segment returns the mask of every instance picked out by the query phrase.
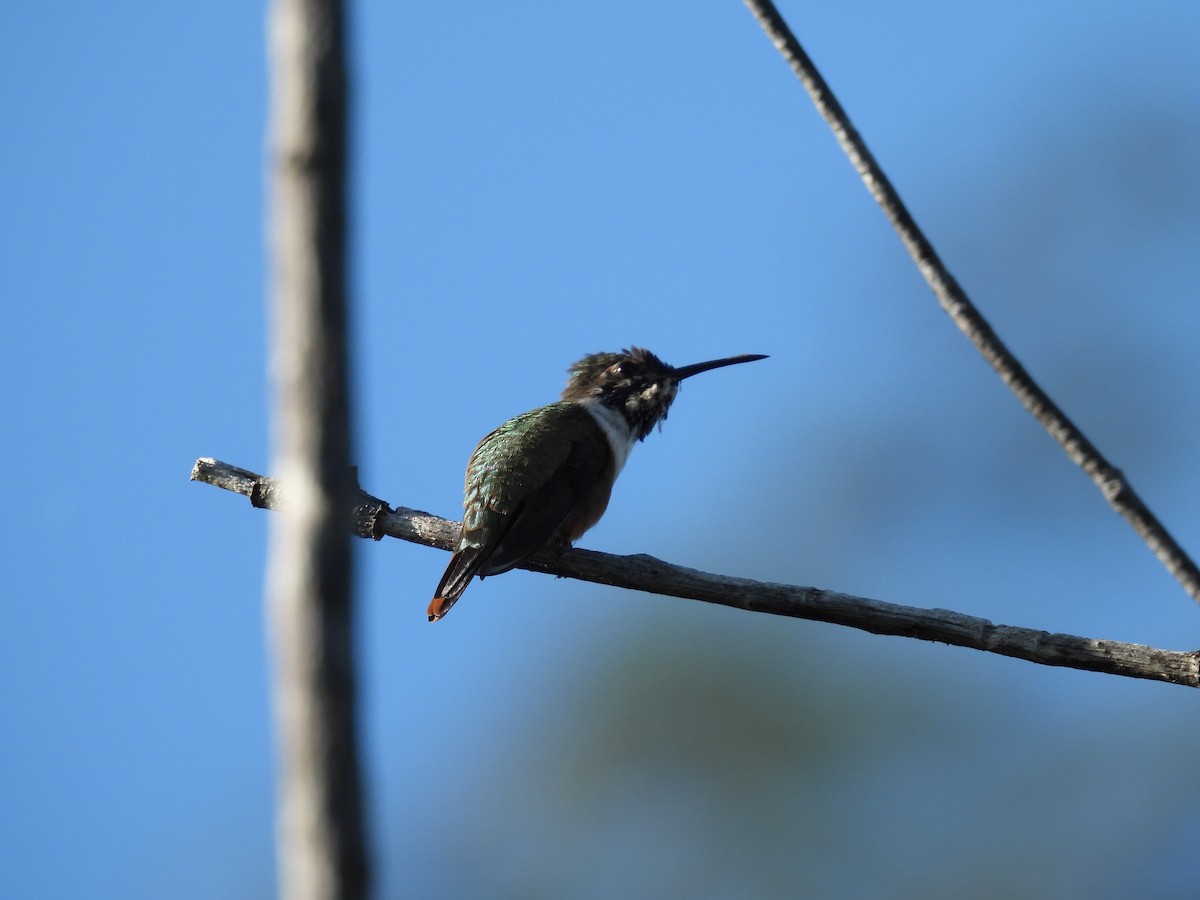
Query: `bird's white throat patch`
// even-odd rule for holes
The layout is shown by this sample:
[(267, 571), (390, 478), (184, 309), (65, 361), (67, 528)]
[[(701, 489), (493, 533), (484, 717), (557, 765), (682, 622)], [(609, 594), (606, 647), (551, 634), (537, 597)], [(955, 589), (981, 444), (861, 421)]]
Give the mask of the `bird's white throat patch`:
[(621, 471), (636, 440), (634, 433), (625, 417), (620, 411), (605, 405), (594, 397), (577, 401), (594, 419), (606, 436), (614, 457), (614, 478)]

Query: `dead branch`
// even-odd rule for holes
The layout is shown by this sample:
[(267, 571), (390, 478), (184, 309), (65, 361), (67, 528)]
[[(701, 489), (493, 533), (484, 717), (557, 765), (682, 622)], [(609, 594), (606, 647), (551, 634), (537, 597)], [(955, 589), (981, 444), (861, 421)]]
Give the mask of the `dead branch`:
[[(524, 568), (549, 574), (686, 599), (698, 600), (751, 611), (843, 625), (878, 634), (915, 638), (1000, 654), (1037, 663), (1200, 687), (1200, 652), (1167, 650), (1136, 644), (1055, 633), (1017, 626), (996, 625), (988, 620), (943, 609), (925, 609), (884, 602), (817, 588), (762, 582), (704, 572), (664, 562), (648, 555), (621, 556), (574, 548), (560, 556), (550, 550), (538, 555)], [(378, 540), (384, 535), (449, 551), (457, 541), (459, 524), (421, 511), (393, 507), (362, 492), (352, 508), (346, 509), (345, 524), (353, 533)], [(285, 490), (276, 481), (207, 457), (197, 460), (190, 478), (246, 495), (258, 507), (276, 509), (287, 503)]]

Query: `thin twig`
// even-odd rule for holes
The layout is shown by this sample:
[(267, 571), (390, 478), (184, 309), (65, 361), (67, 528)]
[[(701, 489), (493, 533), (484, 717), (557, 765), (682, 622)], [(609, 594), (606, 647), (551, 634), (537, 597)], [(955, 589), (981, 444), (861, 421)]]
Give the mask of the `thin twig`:
[[(1024, 627), (996, 625), (987, 620), (942, 609), (924, 609), (888, 603), (817, 588), (768, 583), (707, 573), (670, 564), (646, 555), (618, 556), (575, 548), (560, 555), (550, 550), (537, 555), (525, 569), (681, 598), (699, 600), (746, 610), (844, 625), (875, 633), (939, 642), (1014, 657), (1037, 663), (1200, 687), (1200, 652), (1174, 651), (1123, 642), (1052, 633)], [(445, 550), (453, 550), (459, 535), (459, 524), (413, 509), (395, 508), (363, 493), (353, 509), (346, 509), (345, 524), (352, 532), (377, 538), (385, 535)], [(257, 506), (274, 509), (287, 504), (286, 493), (276, 481), (209, 458), (197, 459), (191, 478), (246, 495)]]
[(347, 71), (344, 16), (340, 0), (273, 0), (271, 12), (271, 100), (273, 303), (272, 363), (275, 392), (275, 464), (292, 491), (292, 500), (272, 528), (267, 590), (274, 663), (274, 700), (279, 760), (277, 814), (280, 896), (292, 900), (351, 900), (368, 894), (368, 866), (357, 741), (353, 640), (353, 556), (342, 518), (353, 495), (346, 287)]
[(1071, 460), (1091, 478), (1111, 506), (1122, 515), (1190, 595), (1200, 602), (1200, 569), (1153, 514), (1120, 471), (1108, 461), (1033, 379), (992, 329), (939, 258), (816, 67), (770, 0), (743, 0), (797, 76), (868, 189), (882, 209), (943, 308), (1021, 402), (1061, 446)]

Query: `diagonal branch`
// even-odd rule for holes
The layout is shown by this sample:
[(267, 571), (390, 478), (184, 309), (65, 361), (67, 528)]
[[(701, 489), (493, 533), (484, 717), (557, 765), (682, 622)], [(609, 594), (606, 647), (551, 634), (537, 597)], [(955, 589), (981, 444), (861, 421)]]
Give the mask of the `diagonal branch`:
[[(746, 610), (843, 625), (874, 633), (934, 641), (1014, 657), (1037, 663), (1200, 687), (1200, 652), (1172, 651), (1136, 644), (1053, 633), (1024, 627), (996, 625), (987, 620), (942, 609), (923, 609), (884, 602), (816, 588), (769, 583), (708, 573), (670, 564), (646, 555), (618, 556), (575, 548), (561, 555), (545, 550), (524, 567), (530, 570), (686, 599), (695, 599)], [(384, 535), (452, 551), (459, 535), (459, 524), (409, 508), (393, 508), (363, 492), (347, 517), (352, 532), (379, 540)], [(276, 481), (207, 457), (197, 460), (190, 478), (246, 495), (256, 507), (276, 509), (286, 501), (286, 492)]]
[(1091, 478), (1111, 506), (1134, 528), (1162, 563), (1193, 598), (1200, 602), (1200, 569), (1153, 514), (1119, 469), (1112, 465), (1038, 385), (993, 330), (939, 258), (845, 112), (771, 0), (743, 0), (798, 77), (868, 189), (882, 209), (943, 308), (1020, 401), (1061, 446), (1071, 460)]

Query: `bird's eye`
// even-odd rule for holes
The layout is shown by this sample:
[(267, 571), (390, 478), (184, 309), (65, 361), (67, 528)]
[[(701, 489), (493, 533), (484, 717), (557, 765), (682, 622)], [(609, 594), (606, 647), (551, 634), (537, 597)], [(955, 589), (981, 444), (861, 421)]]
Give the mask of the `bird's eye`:
[(624, 363), (620, 363), (615, 365), (612, 370), (615, 375), (622, 376), (627, 373), (627, 365)]

